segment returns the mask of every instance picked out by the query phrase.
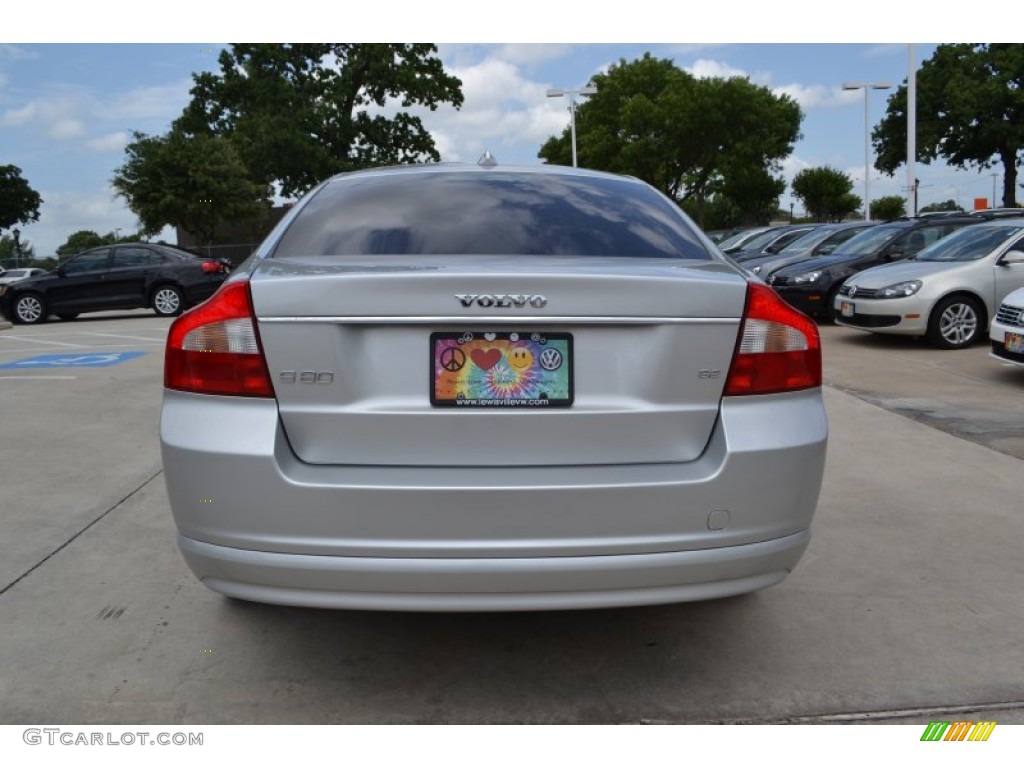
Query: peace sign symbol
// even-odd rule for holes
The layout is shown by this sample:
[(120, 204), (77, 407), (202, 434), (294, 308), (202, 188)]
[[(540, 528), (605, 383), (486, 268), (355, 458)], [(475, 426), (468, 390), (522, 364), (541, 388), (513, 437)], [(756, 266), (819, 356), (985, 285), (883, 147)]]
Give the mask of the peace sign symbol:
[(459, 349), (455, 347), (449, 347), (442, 351), (440, 358), (441, 367), (450, 372), (460, 371), (464, 366), (466, 361), (465, 354)]

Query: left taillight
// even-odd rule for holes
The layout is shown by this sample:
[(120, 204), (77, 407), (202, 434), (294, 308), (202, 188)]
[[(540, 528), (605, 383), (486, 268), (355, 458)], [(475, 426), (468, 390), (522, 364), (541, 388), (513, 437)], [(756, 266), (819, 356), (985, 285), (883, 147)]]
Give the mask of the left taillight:
[(248, 280), (226, 283), (207, 301), (180, 316), (173, 322), (168, 335), (165, 356), (164, 385), (169, 389), (206, 394), (257, 397), (273, 397), (274, 393), (259, 337), (252, 305)]
[(203, 273), (222, 273), (228, 271), (224, 264), (216, 261), (204, 261), (200, 264)]

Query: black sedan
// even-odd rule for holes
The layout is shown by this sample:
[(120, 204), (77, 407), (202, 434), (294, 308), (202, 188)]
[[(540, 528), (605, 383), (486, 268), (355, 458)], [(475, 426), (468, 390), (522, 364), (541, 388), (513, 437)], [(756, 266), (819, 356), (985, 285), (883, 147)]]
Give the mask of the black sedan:
[(801, 261), (779, 269), (768, 276), (768, 282), (791, 305), (809, 315), (829, 319), (834, 319), (833, 300), (839, 288), (848, 277), (864, 269), (912, 256), (925, 247), (961, 227), (983, 221), (981, 217), (963, 216), (959, 217), (923, 218), (889, 222), (868, 229), (853, 237), (831, 254)]
[(202, 258), (173, 247), (146, 243), (131, 243), (94, 248), (73, 256), (52, 272), (0, 288), (0, 312), (14, 323), (42, 323), (51, 313), (63, 320), (70, 320), (85, 312), (146, 308), (152, 308), (159, 316), (173, 316), (211, 296), (226, 278), (230, 270), (223, 261)]

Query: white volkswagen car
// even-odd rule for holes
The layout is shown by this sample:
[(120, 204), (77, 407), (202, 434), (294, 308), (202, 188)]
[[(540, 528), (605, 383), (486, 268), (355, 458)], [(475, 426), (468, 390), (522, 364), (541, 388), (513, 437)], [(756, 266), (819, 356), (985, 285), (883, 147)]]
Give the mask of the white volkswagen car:
[(836, 323), (875, 333), (926, 336), (933, 345), (942, 348), (962, 348), (986, 338), (989, 323), (1004, 297), (1024, 285), (1024, 217), (987, 222), (960, 229), (924, 249), (910, 259), (869, 269), (848, 278), (835, 298)]
[(166, 483), (184, 558), (207, 587), (235, 598), (316, 607), (406, 610), (525, 610), (622, 606), (718, 598), (768, 587), (786, 578), (807, 546), (824, 467), (827, 424), (822, 402), (820, 341), (815, 324), (723, 256), (670, 199), (638, 180), (568, 168), (433, 165), (364, 171), (335, 177), (308, 194), (210, 300), (181, 316), (168, 331), (161, 436)]
[(1007, 295), (1002, 301), (992, 322), (990, 332), (991, 356), (1003, 362), (1009, 362), (1024, 367), (1024, 287)]

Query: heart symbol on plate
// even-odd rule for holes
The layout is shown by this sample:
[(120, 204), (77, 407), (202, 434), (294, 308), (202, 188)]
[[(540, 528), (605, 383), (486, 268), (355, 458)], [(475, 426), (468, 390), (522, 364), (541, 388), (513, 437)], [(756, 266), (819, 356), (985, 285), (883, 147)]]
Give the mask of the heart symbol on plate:
[(494, 341), (496, 337), (496, 333), (486, 333), (485, 332), (484, 337), (487, 341)]
[(484, 370), (489, 370), (500, 362), (502, 355), (501, 351), (497, 349), (492, 348), (487, 350), (475, 349), (471, 351), (470, 356), (475, 365)]

